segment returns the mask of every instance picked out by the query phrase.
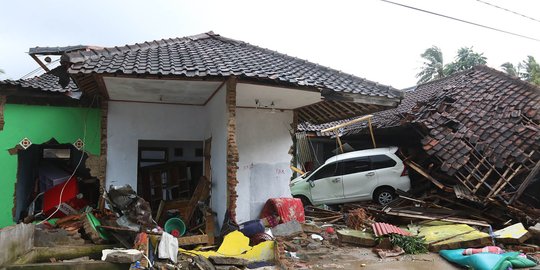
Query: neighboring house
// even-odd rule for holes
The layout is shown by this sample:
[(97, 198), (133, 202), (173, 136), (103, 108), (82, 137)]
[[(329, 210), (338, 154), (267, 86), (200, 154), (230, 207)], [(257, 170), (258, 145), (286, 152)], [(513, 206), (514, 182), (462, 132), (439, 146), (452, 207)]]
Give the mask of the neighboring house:
[[(412, 146), (423, 151), (431, 160), (434, 166), (430, 170), (455, 181), (458, 197), (480, 202), (486, 202), (497, 199), (505, 203), (513, 203), (526, 191), (533, 193), (538, 192), (540, 184), (537, 173), (540, 160), (540, 88), (485, 66), (476, 66), (470, 70), (458, 73), (445, 78), (417, 86), (414, 91), (407, 91), (402, 102), (397, 108), (374, 113), (373, 118), (374, 133), (377, 139), (382, 135), (383, 141), (411, 146), (404, 138), (414, 139)], [(346, 141), (363, 140), (365, 146), (371, 143), (367, 135), (368, 131), (366, 124), (355, 124), (341, 130), (342, 140)], [(314, 132), (348, 120), (319, 125), (305, 124), (299, 130)], [(521, 199), (531, 201), (531, 197)]]
[[(269, 197), (290, 197), (289, 183), (292, 173), (290, 168), (292, 139), (297, 123), (307, 121), (322, 123), (398, 106), (403, 94), (396, 89), (306, 61), (225, 37), (210, 32), (183, 38), (167, 39), (117, 47), (72, 52), (62, 55), (62, 64), (88, 100), (97, 97), (103, 110), (102, 145), (106, 150), (106, 186), (128, 184), (151, 201), (174, 198), (181, 183), (151, 180), (151, 170), (165, 170), (164, 164), (172, 163), (172, 156), (182, 157), (186, 151), (185, 145), (197, 149), (199, 160), (174, 161), (191, 180), (191, 191), (196, 182), (195, 175), (204, 174), (212, 181), (211, 206), (218, 215), (218, 222), (222, 221), (227, 209), (238, 222), (258, 218), (261, 208)], [(158, 164), (149, 165), (153, 160)], [(203, 162), (203, 173), (200, 168)]]
[(59, 78), (51, 73), (47, 73), (40, 76), (28, 79), (0, 81), (0, 181), (2, 185), (0, 191), (0, 228), (10, 225), (25, 217), (25, 213), (37, 191), (35, 184), (37, 172), (44, 148), (61, 148), (70, 149), (69, 162), (73, 163), (81, 153), (73, 145), (79, 140), (86, 140), (83, 149), (88, 154), (96, 157), (100, 155), (100, 140), (99, 135), (101, 119), (101, 114), (97, 103), (90, 108), (91, 104), (71, 97), (78, 97), (78, 89), (72, 81), (64, 89), (58, 84)]

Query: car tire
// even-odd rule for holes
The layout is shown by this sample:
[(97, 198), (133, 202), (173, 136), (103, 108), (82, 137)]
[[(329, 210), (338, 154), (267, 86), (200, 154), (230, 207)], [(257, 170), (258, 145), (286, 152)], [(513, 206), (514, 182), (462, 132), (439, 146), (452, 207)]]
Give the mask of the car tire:
[(378, 188), (374, 194), (373, 200), (379, 204), (384, 205), (385, 205), (396, 199), (396, 195), (394, 190), (391, 188), (384, 187), (386, 188)]
[(302, 204), (304, 207), (307, 206), (312, 205), (308, 198), (304, 196), (296, 196), (298, 197), (294, 197), (301, 200)]

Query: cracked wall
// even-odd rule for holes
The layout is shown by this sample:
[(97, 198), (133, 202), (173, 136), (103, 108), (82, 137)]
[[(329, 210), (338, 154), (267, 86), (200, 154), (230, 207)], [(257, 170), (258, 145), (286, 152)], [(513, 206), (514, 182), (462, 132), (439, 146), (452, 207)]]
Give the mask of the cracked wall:
[(0, 228), (14, 224), (13, 216), (15, 185), (17, 178), (18, 163), (16, 151), (25, 151), (18, 147), (14, 148), (23, 138), (27, 138), (34, 144), (42, 144), (54, 138), (60, 143), (74, 143), (77, 139), (85, 137), (84, 127), (86, 122), (86, 135), (85, 150), (88, 154), (100, 156), (100, 130), (101, 114), (99, 109), (94, 109), (70, 107), (38, 106), (11, 104), (4, 104), (3, 109), (4, 128), (0, 132), (0, 181), (1, 185), (0, 196)]

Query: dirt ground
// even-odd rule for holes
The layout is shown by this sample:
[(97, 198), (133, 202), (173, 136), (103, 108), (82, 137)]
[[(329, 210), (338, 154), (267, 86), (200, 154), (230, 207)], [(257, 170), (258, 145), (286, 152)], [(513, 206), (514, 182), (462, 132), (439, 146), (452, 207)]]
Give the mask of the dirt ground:
[(297, 259), (293, 259), (295, 269), (382, 269), (391, 269), (406, 270), (410, 269), (431, 270), (452, 270), (460, 268), (446, 261), (436, 253), (432, 253), (416, 255), (404, 255), (382, 259), (369, 248), (346, 245), (342, 247), (334, 246), (330, 247), (322, 246), (314, 250), (303, 249), (296, 253)]

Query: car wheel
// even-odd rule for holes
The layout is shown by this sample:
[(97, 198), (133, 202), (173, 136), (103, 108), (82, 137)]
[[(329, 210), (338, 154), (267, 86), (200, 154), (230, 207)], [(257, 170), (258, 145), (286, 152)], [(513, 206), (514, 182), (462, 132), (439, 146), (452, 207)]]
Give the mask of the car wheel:
[(307, 206), (311, 205), (311, 203), (307, 197), (303, 196), (297, 196), (299, 197), (294, 197), (300, 199), (303, 205), (303, 206)]
[(374, 200), (378, 203), (382, 205), (385, 205), (389, 203), (395, 199), (395, 193), (393, 189), (389, 188), (382, 188), (378, 190), (377, 190), (375, 194), (374, 195)]

